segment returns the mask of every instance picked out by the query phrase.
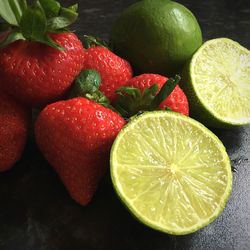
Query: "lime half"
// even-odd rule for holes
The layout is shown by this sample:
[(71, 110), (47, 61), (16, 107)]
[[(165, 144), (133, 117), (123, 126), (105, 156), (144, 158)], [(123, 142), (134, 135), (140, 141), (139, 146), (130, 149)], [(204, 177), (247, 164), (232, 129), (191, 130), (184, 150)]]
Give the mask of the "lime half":
[(195, 117), (196, 119), (209, 126), (216, 127), (229, 127), (250, 124), (250, 51), (243, 47), (238, 43), (232, 40), (225, 38), (218, 38), (206, 42), (201, 47), (194, 55), (188, 67), (184, 70), (182, 87), (186, 93), (189, 99), (191, 116)]
[(221, 141), (210, 131), (200, 123), (188, 117), (170, 111), (158, 111), (146, 113), (132, 120), (118, 135), (113, 145), (111, 153), (111, 175), (113, 184), (119, 196), (135, 217), (148, 226), (169, 234), (180, 235), (191, 233), (209, 224), (222, 212), (231, 192), (232, 184), (232, 176), (229, 158)]

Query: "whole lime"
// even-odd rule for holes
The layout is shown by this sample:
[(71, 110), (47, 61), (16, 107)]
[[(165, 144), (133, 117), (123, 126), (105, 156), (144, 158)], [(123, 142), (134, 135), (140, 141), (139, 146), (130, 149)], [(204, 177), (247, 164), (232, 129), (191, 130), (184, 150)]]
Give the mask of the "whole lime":
[(125, 58), (140, 72), (167, 74), (168, 75), (175, 73), (181, 69), (185, 62), (191, 58), (193, 54), (202, 44), (202, 35), (200, 27), (195, 17), (190, 10), (178, 3), (167, 0), (145, 0), (135, 3), (124, 10), (113, 26), (110, 37), (111, 44), (115, 52), (119, 55)]

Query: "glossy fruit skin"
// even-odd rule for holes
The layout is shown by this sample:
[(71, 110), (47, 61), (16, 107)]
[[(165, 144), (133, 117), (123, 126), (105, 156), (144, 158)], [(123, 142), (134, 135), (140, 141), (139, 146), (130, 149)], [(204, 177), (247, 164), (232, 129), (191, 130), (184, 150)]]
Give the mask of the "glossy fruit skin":
[[(160, 104), (160, 108), (165, 110), (167, 106), (168, 107), (173, 111), (184, 114), (184, 115), (188, 116), (189, 114), (189, 106), (187, 98), (185, 94), (179, 86), (177, 85), (171, 94)], [(154, 84), (158, 84), (158, 93), (162, 87), (166, 82), (168, 79), (167, 77), (156, 74), (143, 74), (132, 78), (129, 82), (128, 80), (127, 86), (129, 86), (134, 87), (140, 89), (142, 93), (145, 89), (150, 87)]]
[(100, 46), (96, 46), (98, 47), (93, 47), (88, 49), (86, 53), (85, 61), (84, 65), (84, 69), (93, 69), (99, 72), (102, 80), (100, 87), (100, 91), (101, 91), (113, 102), (117, 96), (114, 91), (122, 86), (126, 85), (127, 81), (132, 78), (133, 74), (132, 69), (129, 63), (125, 60), (119, 57), (109, 50), (108, 48)]
[(26, 143), (28, 131), (29, 124), (31, 120), (31, 114), (30, 110), (16, 101), (11, 97), (6, 94), (0, 89), (0, 172), (6, 171), (12, 168), (15, 163), (20, 159)]
[(62, 98), (69, 89), (75, 78), (81, 71), (84, 61), (85, 51), (80, 40), (72, 33), (53, 33), (50, 37), (66, 50), (61, 51), (40, 43), (27, 41), (18, 41), (0, 50), (0, 83), (7, 93), (31, 107), (40, 107), (59, 99)]
[(45, 157), (59, 175), (69, 193), (75, 201), (82, 205), (87, 205), (90, 201), (96, 190), (100, 181), (108, 166), (109, 162), (109, 152), (113, 142), (120, 130), (125, 124), (125, 120), (116, 113), (109, 109), (82, 97), (79, 97), (65, 101), (61, 101), (48, 105), (40, 114), (35, 125), (35, 134), (37, 143), (41, 151)]
[(193, 54), (202, 44), (202, 36), (200, 27), (194, 15), (186, 8), (182, 5), (173, 1), (161, 0), (144, 0), (135, 3), (123, 11), (114, 24), (110, 36), (110, 41), (115, 53), (128, 60), (139, 73), (155, 73), (167, 75), (171, 75), (180, 71), (185, 62), (191, 58)]

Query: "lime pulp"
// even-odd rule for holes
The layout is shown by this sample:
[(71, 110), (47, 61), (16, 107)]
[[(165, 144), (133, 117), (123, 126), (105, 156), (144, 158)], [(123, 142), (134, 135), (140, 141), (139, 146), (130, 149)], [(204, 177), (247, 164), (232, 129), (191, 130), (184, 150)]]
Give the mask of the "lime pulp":
[(229, 158), (222, 143), (214, 134), (197, 121), (173, 112), (161, 111), (146, 113), (133, 120), (120, 132), (113, 145), (111, 153), (111, 175), (114, 187), (121, 199), (136, 218), (148, 226), (169, 234), (180, 235), (191, 233), (209, 224), (222, 212), (231, 192), (232, 184), (232, 176)]

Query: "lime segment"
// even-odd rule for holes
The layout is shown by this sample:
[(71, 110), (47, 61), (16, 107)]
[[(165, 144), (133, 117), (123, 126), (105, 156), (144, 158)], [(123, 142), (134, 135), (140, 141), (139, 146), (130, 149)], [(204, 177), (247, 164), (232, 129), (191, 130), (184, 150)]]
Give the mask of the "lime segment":
[(215, 127), (223, 127), (243, 125), (250, 123), (250, 51), (245, 48), (236, 42), (226, 38), (217, 38), (209, 41), (203, 44), (201, 48), (196, 52), (191, 61), (189, 68), (189, 78), (186, 84), (184, 81), (182, 87), (187, 90), (188, 97), (189, 97), (191, 113), (197, 119), (208, 125)]
[(191, 233), (205, 226), (215, 219), (222, 211), (231, 191), (232, 183), (232, 176), (229, 158), (223, 145), (216, 136), (201, 124), (190, 118), (171, 112), (161, 111), (146, 113), (136, 118), (126, 126), (118, 136), (112, 148), (111, 159), (111, 175), (115, 189), (122, 200), (136, 217), (142, 222), (151, 227), (164, 232), (178, 235)]

